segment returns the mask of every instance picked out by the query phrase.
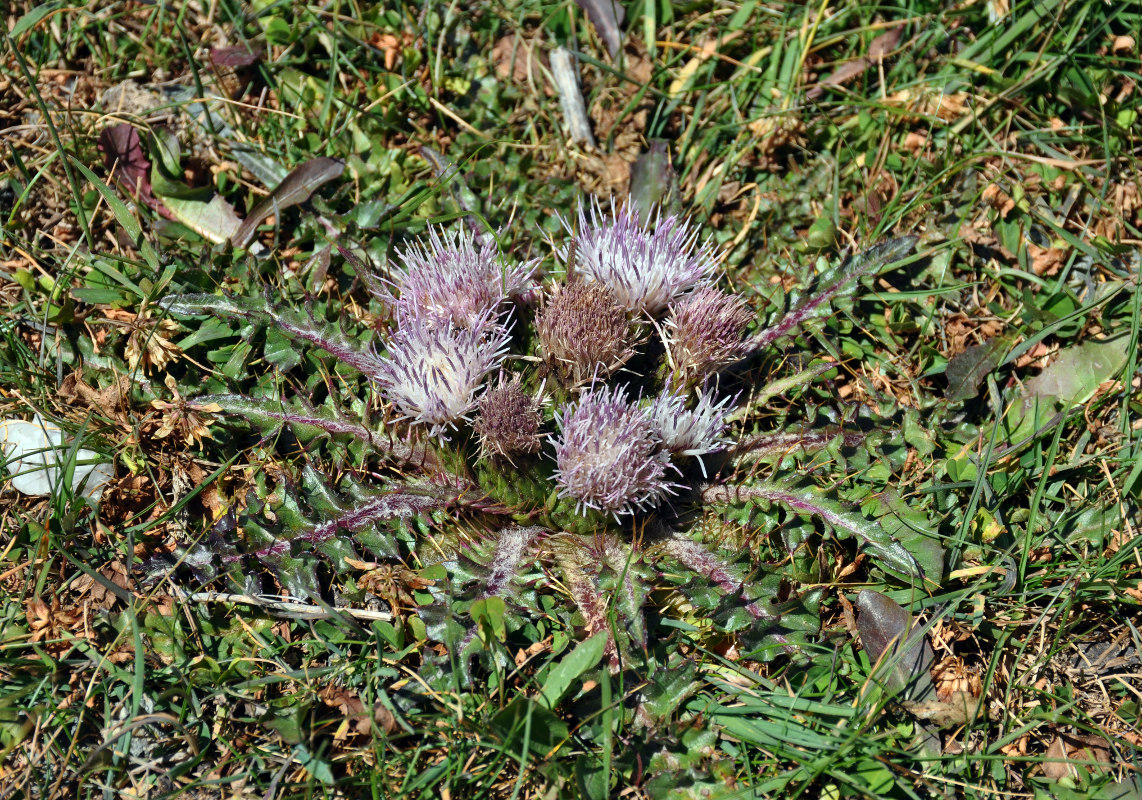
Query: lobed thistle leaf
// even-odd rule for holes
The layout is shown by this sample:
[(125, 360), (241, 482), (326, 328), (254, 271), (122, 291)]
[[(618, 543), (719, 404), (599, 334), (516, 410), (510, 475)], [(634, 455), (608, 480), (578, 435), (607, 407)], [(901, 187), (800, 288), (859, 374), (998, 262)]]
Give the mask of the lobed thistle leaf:
[[(645, 225), (640, 223), (634, 211), (629, 206), (616, 210), (612, 204), (610, 220), (606, 218), (596, 200), (588, 211), (581, 203), (578, 212), (578, 233), (573, 241), (577, 270), (585, 279), (603, 284), (610, 288), (620, 306), (631, 313), (657, 316), (683, 293), (711, 279), (716, 269), (713, 247), (708, 243), (698, 244), (698, 230), (679, 217), (657, 215)], [(565, 262), (570, 260), (570, 246), (559, 252)], [(564, 219), (564, 226), (572, 234), (571, 225)]]
[[(745, 580), (743, 575), (721, 558), (702, 545), (680, 532), (675, 531), (670, 533), (662, 543), (663, 551), (689, 569), (707, 578), (717, 585), (722, 591), (732, 596), (744, 595)], [(755, 600), (745, 603), (745, 608), (755, 619), (773, 619), (775, 615)]]
[(773, 458), (798, 451), (805, 452), (824, 449), (839, 437), (844, 447), (857, 447), (866, 439), (866, 435), (860, 432), (844, 431), (836, 428), (820, 431), (800, 431), (769, 433), (760, 434), (739, 440), (733, 447), (733, 455), (742, 458), (746, 456), (757, 459)]
[(838, 362), (826, 362), (801, 371), (793, 375), (770, 382), (755, 393), (751, 393), (749, 400), (729, 415), (729, 422), (746, 419), (755, 413), (765, 409), (769, 401), (774, 397), (808, 384), (824, 373), (838, 366)]
[(501, 596), (509, 594), (511, 583), (516, 577), (531, 546), (541, 535), (547, 532), (545, 528), (537, 526), (505, 528), (497, 536), (495, 549), (492, 559), (491, 571), (487, 578), (482, 597)]
[(822, 286), (802, 301), (796, 304), (794, 308), (772, 325), (759, 331), (747, 340), (744, 348), (747, 353), (757, 352), (771, 345), (823, 311), (822, 307), (852, 285), (862, 275), (879, 269), (902, 258), (913, 250), (919, 238), (915, 236), (905, 236), (875, 246), (844, 260), (838, 268), (822, 276)]
[(654, 507), (668, 494), (673, 493), (676, 487), (664, 478), (670, 455), (661, 449), (661, 442), (647, 414), (628, 400), (625, 391), (617, 386), (612, 392), (601, 386), (585, 394), (577, 402), (565, 406), (556, 416), (561, 435), (556, 442), (556, 480), (561, 496), (574, 498), (581, 505), (618, 515), (632, 513), (637, 508)]
[(210, 315), (221, 317), (249, 318), (266, 311), (265, 305), (256, 298), (238, 298), (224, 295), (202, 294), (183, 294), (164, 297), (157, 301), (157, 305), (172, 314), (187, 316)]
[(319, 544), (339, 534), (352, 534), (383, 521), (399, 518), (409, 518), (442, 508), (454, 501), (456, 497), (445, 492), (434, 492), (404, 488), (375, 497), (365, 502), (338, 508), (340, 513), (295, 534), (295, 539)]
[(357, 370), (370, 379), (377, 380), (383, 364), (371, 350), (361, 348), (347, 337), (344, 332), (332, 324), (318, 322), (309, 314), (303, 314), (291, 309), (280, 309), (252, 298), (233, 298), (205, 294), (172, 295), (163, 299), (157, 304), (174, 314), (187, 315), (210, 314), (217, 317), (243, 319), (263, 327), (271, 327), (290, 339), (312, 345), (326, 351), (339, 361)]
[(314, 551), (320, 552), (331, 559), (338, 570), (346, 569), (345, 557), (355, 557), (351, 543), (358, 543), (381, 557), (395, 557), (398, 548), (391, 532), (381, 529), (381, 522), (424, 515), (456, 502), (460, 496), (459, 491), (435, 485), (399, 486), (379, 491), (365, 487), (353, 480), (346, 480), (341, 491), (335, 491), (317, 471), (307, 466), (303, 471), (299, 489), (282, 481), (265, 501), (264, 508), (255, 508), (243, 524), (248, 546), (253, 556), (271, 569), (287, 589), (298, 596), (316, 594)]
[(576, 606), (584, 617), (587, 637), (605, 632), (605, 645), (602, 651), (613, 658), (618, 656), (607, 619), (608, 600), (598, 587), (595, 560), (581, 538), (567, 534), (553, 536), (549, 542), (560, 572), (560, 576)]
[(606, 569), (600, 571), (601, 583), (611, 590), (619, 617), (624, 625), (626, 638), (644, 650), (647, 646), (647, 632), (643, 610), (648, 592), (647, 584), (642, 580), (640, 559), (629, 543), (615, 536), (606, 536), (599, 547), (600, 562)]
[(335, 325), (317, 322), (310, 314), (302, 315), (291, 310), (271, 310), (269, 317), (272, 325), (290, 339), (312, 345), (328, 352), (338, 361), (355, 369), (370, 380), (378, 380), (382, 370), (382, 362), (370, 348), (362, 348), (353, 342)]
[(445, 325), (479, 331), (494, 323), (496, 313), (505, 299), (528, 288), (537, 261), (511, 265), (501, 260), (492, 236), (481, 242), (467, 229), (445, 231), (442, 235), (436, 228), (430, 228), (427, 242), (415, 242), (398, 255), (403, 267), (394, 277), (394, 284), (399, 292), (396, 308), (399, 325), (403, 327), (410, 318), (427, 317)]
[(221, 407), (221, 413), (247, 420), (265, 436), (288, 425), (303, 445), (323, 436), (365, 446), (375, 452), (385, 454), (398, 460), (423, 466), (436, 465), (433, 456), (425, 446), (414, 446), (395, 440), (386, 432), (372, 429), (333, 406), (324, 406), (317, 408), (300, 398), (291, 401), (269, 398), (261, 398), (239, 395), (207, 395), (195, 399), (199, 402), (212, 402)]
[(749, 486), (730, 487), (726, 486), (705, 487), (700, 494), (704, 502), (717, 505), (740, 504), (761, 500), (781, 504), (795, 511), (819, 517), (834, 528), (855, 536), (879, 561), (884, 568), (906, 579), (919, 580), (925, 588), (938, 588), (938, 581), (927, 576), (915, 556), (877, 522), (866, 519), (863, 515), (845, 510), (838, 501), (827, 498), (817, 491), (790, 485), (759, 483)]
[[(496, 536), (495, 547), (490, 560), (490, 569), (487, 573), (477, 600), (486, 600), (493, 597), (500, 598), (511, 595), (512, 585), (525, 563), (525, 558), (538, 538), (547, 533), (547, 529), (539, 526), (520, 527), (516, 526), (501, 530)], [(478, 633), (478, 625), (472, 624), (459, 642), (456, 652), (467, 662), (467, 655), (473, 652), (474, 641)]]
[(409, 318), (388, 344), (388, 357), (382, 364), (378, 378), (389, 399), (412, 422), (430, 426), (430, 435), (441, 435), (446, 428), (454, 428), (457, 421), (466, 420), (476, 401), (475, 395), (486, 376), (500, 365), (506, 353), (509, 337), (504, 329), (494, 326), (482, 331), (483, 324), (467, 329), (452, 329), (433, 325), (423, 317)]
[(264, 433), (275, 431), (289, 424), (303, 445), (323, 435), (343, 437), (372, 443), (377, 435), (361, 423), (350, 420), (341, 413), (329, 407), (315, 408), (301, 399), (289, 401), (240, 395), (227, 394), (199, 396), (195, 401), (218, 404), (223, 414), (241, 417), (247, 420)]

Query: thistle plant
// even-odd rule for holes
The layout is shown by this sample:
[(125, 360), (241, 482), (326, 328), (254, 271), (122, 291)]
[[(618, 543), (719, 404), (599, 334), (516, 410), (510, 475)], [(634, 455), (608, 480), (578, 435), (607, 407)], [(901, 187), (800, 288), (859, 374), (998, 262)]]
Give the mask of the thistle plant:
[[(923, 586), (941, 577), (939, 547), (905, 539), (782, 467), (789, 451), (859, 444), (862, 436), (839, 428), (746, 430), (749, 406), (813, 378), (821, 369), (773, 379), (771, 387), (744, 393), (740, 380), (778, 343), (818, 316), (862, 274), (881, 269), (912, 250), (914, 238), (892, 240), (848, 259), (768, 324), (762, 324), (743, 299), (719, 289), (715, 251), (690, 221), (654, 214), (644, 223), (623, 207), (608, 214), (597, 204), (580, 208), (558, 253), (566, 272), (536, 279), (536, 263), (516, 264), (464, 230), (436, 231), (400, 252), (400, 269), (390, 280), (363, 276), (377, 303), (394, 310), (394, 330), (371, 337), (262, 300), (191, 294), (167, 298), (165, 308), (178, 316), (215, 315), (271, 330), (361, 373), (363, 401), (347, 410), (333, 398), (214, 395), (196, 399), (269, 433), (287, 426), (304, 445), (324, 438), (341, 457), (338, 483), (310, 466), (261, 490), (233, 541), (213, 543), (242, 592), (263, 591), (266, 566), (292, 595), (329, 596), (317, 574), (353, 573), (353, 564), (367, 559), (444, 568), (434, 590), (437, 601), (418, 610), (430, 635), (448, 644), (464, 670), (477, 652), (506, 657), (479, 624), (478, 603), (500, 597), (517, 627), (551, 612), (543, 592), (569, 595), (567, 622), (587, 634), (603, 633), (613, 668), (648, 648), (645, 612), (672, 614), (649, 590), (671, 584), (761, 658), (798, 651), (822, 590), (797, 590), (798, 542), (788, 541), (789, 564), (760, 564), (725, 534), (729, 519), (743, 526), (774, 523), (777, 508), (817, 521), (822, 535), (853, 540), (879, 570), (904, 585)], [(515, 300), (540, 288), (539, 308)], [(342, 250), (360, 275), (366, 265)]]

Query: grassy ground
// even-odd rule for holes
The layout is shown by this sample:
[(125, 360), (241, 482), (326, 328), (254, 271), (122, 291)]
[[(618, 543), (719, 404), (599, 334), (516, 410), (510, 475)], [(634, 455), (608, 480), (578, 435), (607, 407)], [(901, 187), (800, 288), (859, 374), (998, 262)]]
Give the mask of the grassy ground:
[[(12, 2), (0, 70), (0, 403), (4, 418), (44, 417), (114, 463), (117, 476), (96, 504), (67, 491), (41, 498), (0, 489), (0, 797), (1142, 797), (1142, 606), (1140, 322), (1140, 5), (1056, 0), (900, 4), (630, 3), (615, 56), (574, 3), (445, 4), (96, 2), (81, 6)], [(489, 633), (508, 664), (436, 681), (425, 667), (447, 651), (420, 622), (439, 568), (417, 561), (319, 573), (321, 608), (257, 608), (201, 593), (230, 591), (194, 545), (246, 536), (245, 510), (306, 462), (331, 475), (374, 468), (331, 443), (311, 448), (220, 421), (195, 395), (294, 388), (364, 398), (359, 380), (248, 326), (167, 315), (155, 304), (172, 292), (226, 292), (310, 307), (360, 333), (385, 322), (336, 245), (381, 262), (428, 225), (475, 212), (499, 232), (502, 249), (553, 268), (559, 221), (583, 194), (625, 197), (636, 158), (663, 140), (672, 170), (645, 160), (635, 172), (696, 220), (724, 255), (725, 280), (766, 320), (823, 265), (891, 235), (918, 234), (921, 259), (864, 280), (838, 312), (736, 380), (738, 387), (821, 356), (842, 362), (816, 385), (791, 389), (737, 423), (745, 431), (793, 430), (805, 421), (847, 419), (878, 432), (876, 446), (788, 455), (767, 467), (803, 472), (856, 507), (892, 506), (944, 549), (939, 586), (920, 594), (874, 568), (848, 544), (795, 515), (726, 520), (742, 549), (796, 591), (821, 590), (810, 637), (797, 656), (760, 659), (672, 592), (689, 578), (661, 579), (648, 601), (655, 634), (647, 666), (617, 673), (576, 662), (577, 617), (558, 579), (536, 578), (544, 616)], [(936, 719), (882, 687), (851, 606), (866, 587), (902, 602), (927, 631), (936, 689), (982, 700), (965, 721)], [(596, 147), (570, 142), (548, 68), (556, 44), (576, 50)], [(289, 171), (310, 162), (302, 188), (270, 206), (248, 249), (213, 243), (229, 223), (211, 193), (247, 217)], [(539, 714), (535, 697), (562, 699)]]

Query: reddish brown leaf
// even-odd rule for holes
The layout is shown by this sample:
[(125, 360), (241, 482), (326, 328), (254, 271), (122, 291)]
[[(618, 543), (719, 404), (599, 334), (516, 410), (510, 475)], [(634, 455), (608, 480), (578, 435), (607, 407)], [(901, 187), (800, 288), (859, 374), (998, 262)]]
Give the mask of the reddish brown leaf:
[(245, 248), (253, 238), (258, 226), (267, 217), (289, 207), (306, 201), (316, 189), (341, 175), (345, 168), (344, 161), (327, 157), (316, 157), (302, 164), (289, 173), (283, 181), (265, 198), (254, 208), (230, 238), (235, 247)]
[(151, 165), (142, 144), (141, 138), (137, 130), (130, 124), (123, 123), (106, 127), (101, 133), (98, 142), (98, 147), (102, 153), (105, 167), (110, 170), (111, 177), (124, 189), (154, 209), (160, 205), (153, 195), (149, 178)]
[(262, 53), (261, 48), (252, 48), (244, 46), (235, 46), (231, 47), (211, 48), (210, 53), (211, 60), (215, 66), (237, 68), (250, 66), (258, 61)]
[(886, 31), (878, 36), (870, 43), (867, 55), (869, 59), (875, 63), (881, 60), (893, 50), (896, 48), (903, 34), (903, 26), (896, 26)]

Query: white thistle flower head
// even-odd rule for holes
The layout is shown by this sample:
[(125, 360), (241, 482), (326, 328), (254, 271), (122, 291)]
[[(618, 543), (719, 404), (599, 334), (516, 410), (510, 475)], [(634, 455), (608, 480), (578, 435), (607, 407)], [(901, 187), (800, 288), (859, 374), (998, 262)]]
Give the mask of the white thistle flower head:
[(728, 408), (733, 398), (727, 397), (715, 403), (713, 393), (704, 388), (698, 395), (698, 400), (694, 408), (688, 410), (685, 396), (670, 392), (669, 388), (654, 399), (646, 410), (647, 415), (666, 449), (675, 455), (698, 457), (705, 476), (705, 466), (700, 456), (725, 448), (726, 443), (723, 436), (727, 425)]
[(530, 288), (537, 261), (513, 265), (501, 260), (491, 236), (480, 243), (472, 231), (463, 227), (442, 232), (430, 227), (427, 242), (420, 240), (397, 255), (403, 267), (394, 277), (393, 283), (400, 293), (396, 303), (398, 326), (410, 317), (425, 317), (461, 328), (475, 329), (476, 325), (494, 322), (495, 313), (506, 298)]
[[(713, 278), (717, 265), (710, 242), (699, 244), (697, 229), (682, 218), (657, 214), (645, 224), (639, 222), (638, 216), (627, 206), (616, 210), (612, 201), (611, 216), (606, 218), (597, 200), (587, 208), (581, 203), (578, 212), (578, 231), (574, 243), (574, 266), (585, 279), (605, 284), (611, 289), (621, 307), (635, 314), (659, 315), (681, 294)], [(572, 258), (571, 247), (561, 250), (561, 256), (566, 262)], [(564, 219), (564, 228), (573, 233), (571, 225)]]
[(507, 330), (495, 324), (488, 313), (476, 318), (472, 328), (455, 328), (438, 324), (436, 320), (424, 317), (408, 317), (387, 346), (388, 354), (381, 369), (380, 382), (387, 397), (407, 420), (430, 426), (431, 435), (441, 435), (446, 428), (454, 428), (457, 421), (465, 420), (475, 404), (475, 394), (487, 375), (499, 367), (505, 357), (510, 337)]
[(617, 387), (612, 391), (601, 386), (583, 394), (577, 402), (566, 405), (555, 415), (561, 433), (555, 443), (557, 467), (555, 477), (561, 496), (575, 498), (579, 507), (586, 506), (617, 515), (633, 513), (636, 509), (656, 506), (668, 494), (674, 493), (676, 486), (665, 479), (669, 457), (645, 412), (627, 399), (625, 391)]

